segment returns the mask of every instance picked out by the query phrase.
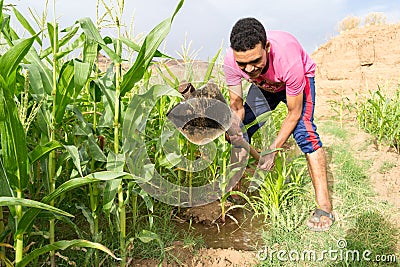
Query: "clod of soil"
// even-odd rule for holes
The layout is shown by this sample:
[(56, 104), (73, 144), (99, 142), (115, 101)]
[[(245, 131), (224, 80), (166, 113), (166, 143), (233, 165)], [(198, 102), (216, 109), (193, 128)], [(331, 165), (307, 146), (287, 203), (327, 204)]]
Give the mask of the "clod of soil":
[[(219, 202), (212, 202), (212, 203), (202, 206), (195, 207), (189, 208), (182, 213), (182, 218), (188, 220), (192, 219), (191, 220), (196, 223), (201, 223), (206, 225), (210, 225), (215, 223), (220, 218), (221, 214), (221, 203)], [(231, 206), (233, 204), (229, 202), (225, 202), (225, 207), (226, 209)]]

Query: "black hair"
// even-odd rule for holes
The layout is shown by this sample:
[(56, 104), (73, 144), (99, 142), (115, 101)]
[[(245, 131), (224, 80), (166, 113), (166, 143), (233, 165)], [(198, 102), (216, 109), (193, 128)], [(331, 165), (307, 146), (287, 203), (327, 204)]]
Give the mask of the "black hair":
[(231, 32), (230, 37), (231, 48), (237, 51), (246, 51), (254, 48), (257, 44), (261, 42), (263, 49), (266, 45), (267, 38), (265, 28), (257, 19), (249, 17), (250, 18), (243, 18), (237, 21), (233, 27)]

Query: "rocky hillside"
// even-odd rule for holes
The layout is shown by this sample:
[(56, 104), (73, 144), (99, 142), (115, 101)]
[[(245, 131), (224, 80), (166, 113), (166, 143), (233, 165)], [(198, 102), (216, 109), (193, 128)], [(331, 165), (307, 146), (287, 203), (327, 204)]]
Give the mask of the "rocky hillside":
[(317, 64), (316, 83), (318, 94), (318, 107), (316, 110), (316, 117), (323, 117), (329, 114), (329, 100), (338, 100), (344, 97), (348, 97), (353, 101), (357, 94), (362, 95), (368, 93), (368, 90), (373, 90), (377, 89), (378, 85), (392, 92), (398, 88), (400, 83), (400, 24), (387, 24), (385, 25), (375, 25), (346, 31), (335, 37), (320, 47), (311, 55)]

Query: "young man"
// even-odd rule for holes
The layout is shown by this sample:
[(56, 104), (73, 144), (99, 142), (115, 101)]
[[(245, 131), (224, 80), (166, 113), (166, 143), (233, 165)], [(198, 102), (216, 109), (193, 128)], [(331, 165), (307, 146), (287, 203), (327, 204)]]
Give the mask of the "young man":
[[(270, 31), (266, 32), (262, 24), (254, 18), (246, 18), (238, 20), (231, 31), (230, 40), (231, 46), (227, 51), (224, 62), (224, 72), (229, 89), (230, 103), (234, 116), (231, 133), (229, 137), (232, 144), (239, 143), (243, 136), (240, 126), (252, 122), (261, 114), (274, 109), (282, 101), (287, 105), (288, 113), (275, 140), (267, 149), (272, 150), (282, 147), (292, 133), (297, 143), (306, 156), (310, 174), (315, 191), (318, 207), (307, 224), (310, 230), (317, 231), (323, 231), (328, 230), (334, 221), (328, 189), (325, 153), (313, 120), (315, 101), (314, 74), (316, 65), (300, 44), (296, 38), (290, 34), (282, 31)], [(273, 166), (276, 152), (262, 156), (258, 164), (258, 168), (269, 171)], [(246, 99), (246, 103), (243, 103), (241, 82), (243, 78), (252, 83)], [(245, 137), (249, 143), (252, 136), (263, 124), (256, 124), (249, 128)]]

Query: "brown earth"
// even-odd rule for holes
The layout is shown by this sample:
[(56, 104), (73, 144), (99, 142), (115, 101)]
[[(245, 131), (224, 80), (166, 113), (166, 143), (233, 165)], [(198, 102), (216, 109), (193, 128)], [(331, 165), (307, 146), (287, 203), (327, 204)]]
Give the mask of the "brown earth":
[[(257, 263), (255, 253), (247, 251), (240, 251), (232, 249), (223, 249), (203, 248), (195, 252), (185, 247), (177, 241), (170, 252), (177, 258), (169, 262), (168, 260), (164, 260), (161, 266), (164, 267), (174, 267), (178, 266), (183, 267), (245, 267), (255, 266)], [(158, 262), (154, 260), (139, 260), (134, 262), (129, 263), (129, 266), (154, 267), (158, 265)]]
[(329, 118), (332, 112), (328, 101), (348, 97), (351, 102), (367, 94), (369, 90), (376, 90), (378, 85), (388, 91), (393, 92), (398, 88), (400, 81), (400, 24), (389, 24), (385, 25), (377, 25), (350, 30), (343, 32), (318, 48), (311, 56), (317, 64), (316, 81), (318, 104), (316, 111), (316, 116), (321, 117)]

